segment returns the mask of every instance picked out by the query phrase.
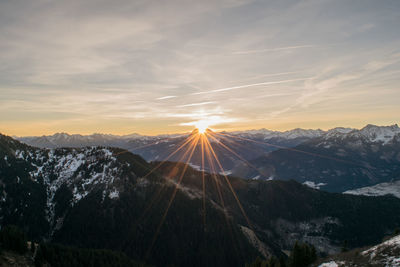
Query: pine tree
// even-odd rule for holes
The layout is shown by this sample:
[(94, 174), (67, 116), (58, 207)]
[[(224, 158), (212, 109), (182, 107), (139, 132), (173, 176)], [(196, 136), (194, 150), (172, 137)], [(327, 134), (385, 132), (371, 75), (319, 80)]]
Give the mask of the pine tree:
[(316, 260), (316, 254), (315, 247), (311, 245), (305, 244), (300, 244), (296, 241), (290, 256), (289, 259), (289, 267), (306, 267), (308, 266)]
[(341, 248), (341, 252), (345, 252), (348, 251), (348, 241), (346, 240), (344, 240)]
[(18, 228), (17, 226), (9, 225), (8, 225), (1, 230), (0, 235), (0, 240), (1, 246), (5, 249), (7, 249), (23, 254), (27, 251), (27, 239), (25, 233)]
[(285, 258), (282, 256), (281, 256), (279, 260), (279, 267), (286, 267), (287, 266)]

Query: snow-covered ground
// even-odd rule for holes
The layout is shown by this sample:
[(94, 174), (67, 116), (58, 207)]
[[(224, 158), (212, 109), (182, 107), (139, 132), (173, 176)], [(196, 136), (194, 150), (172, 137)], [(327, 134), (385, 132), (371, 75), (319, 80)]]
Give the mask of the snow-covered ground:
[(102, 184), (103, 192), (103, 199), (107, 196), (111, 199), (115, 199), (119, 198), (120, 192), (115, 186), (114, 182), (120, 179), (124, 165), (117, 161), (116, 157), (110, 149), (98, 147), (85, 147), (87, 148), (69, 149), (33, 149), (24, 151), (18, 150), (15, 151), (15, 157), (28, 162), (32, 165), (33, 169), (30, 173), (30, 178), (34, 181), (38, 182), (42, 181), (46, 185), (47, 193), (47, 219), (52, 226), (55, 222), (55, 195), (62, 186), (67, 186), (72, 192), (71, 207), (87, 196), (94, 188), (98, 188)]
[(400, 265), (400, 235), (398, 235), (382, 243), (360, 253), (364, 256), (369, 257), (371, 263), (378, 264), (382, 264), (382, 266), (399, 267)]
[(381, 183), (373, 186), (365, 187), (357, 189), (345, 191), (344, 194), (360, 195), (373, 196), (393, 195), (394, 196), (400, 198), (400, 181), (397, 181), (393, 182)]
[(305, 185), (311, 188), (316, 189), (321, 189), (319, 188), (328, 184), (325, 183), (316, 183), (312, 181), (306, 181), (302, 184)]
[(334, 261), (329, 261), (331, 262), (324, 263), (318, 266), (319, 267), (338, 267), (339, 265)]
[(326, 262), (319, 265), (318, 267), (345, 267), (349, 266), (356, 267), (372, 266), (393, 267), (400, 267), (400, 235), (397, 235), (377, 245), (365, 250), (360, 253), (357, 252), (355, 258), (349, 258), (349, 255), (346, 256), (346, 260), (344, 261), (340, 259), (341, 255), (335, 256), (331, 259)]

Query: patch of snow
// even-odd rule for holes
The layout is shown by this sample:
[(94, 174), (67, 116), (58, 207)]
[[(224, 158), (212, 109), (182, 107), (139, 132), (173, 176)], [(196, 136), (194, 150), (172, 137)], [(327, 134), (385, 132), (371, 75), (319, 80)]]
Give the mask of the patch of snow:
[(89, 192), (85, 191), (83, 192), (79, 192), (76, 187), (75, 187), (73, 191), (73, 202), (75, 203), (84, 198), (88, 195)]
[(247, 238), (250, 243), (255, 248), (266, 258), (267, 258), (271, 255), (270, 254), (265, 244), (261, 241), (258, 238), (254, 232), (254, 231), (247, 227), (240, 225), (241, 230), (243, 233)]
[(18, 159), (25, 159), (24, 154), (25, 156), (25, 152), (24, 151), (16, 150), (15, 153), (15, 157)]
[(232, 174), (232, 170), (228, 170), (226, 171), (220, 172), (221, 175), (223, 175), (227, 176)]
[(394, 182), (390, 182), (382, 183), (372, 186), (364, 187), (356, 189), (345, 191), (344, 194), (360, 195), (371, 196), (375, 196), (392, 195), (398, 198), (400, 198), (400, 181), (396, 181)]
[(335, 261), (331, 261), (329, 262), (320, 264), (318, 267), (339, 267), (339, 266)]
[(374, 266), (400, 267), (400, 259), (399, 255), (400, 251), (400, 234), (382, 243), (368, 249), (360, 253), (365, 257), (369, 257), (369, 262), (374, 264)]
[(389, 256), (388, 258), (387, 256), (386, 263), (385, 267), (400, 267), (400, 257)]
[(197, 165), (190, 163), (189, 162), (189, 166), (194, 169), (198, 171), (201, 171), (201, 167)]
[(305, 185), (311, 188), (316, 189), (321, 189), (319, 188), (328, 184), (326, 183), (316, 183), (312, 181), (306, 181), (302, 184)]
[(388, 247), (400, 247), (400, 235), (396, 235), (398, 236), (393, 237), (386, 241), (369, 249), (362, 252), (361, 253), (362, 255), (366, 255), (370, 254), (372, 259), (380, 249)]
[(114, 191), (111, 191), (108, 196), (110, 199), (114, 199), (119, 197), (119, 192), (118, 190), (114, 188)]

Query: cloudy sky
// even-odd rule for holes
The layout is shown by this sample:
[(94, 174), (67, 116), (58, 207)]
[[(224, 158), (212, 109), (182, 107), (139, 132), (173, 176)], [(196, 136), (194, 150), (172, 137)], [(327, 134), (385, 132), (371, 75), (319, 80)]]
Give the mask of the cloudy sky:
[(400, 0), (306, 0), (302, 1), (204, 0), (200, 1), (166, 0), (85, 0), (1, 0), (0, 5), (0, 132), (12, 135), (37, 135), (63, 132), (89, 134), (95, 132), (119, 134), (133, 133), (156, 134), (189, 131), (200, 121), (211, 125), (215, 129), (237, 129), (264, 128), (283, 130), (297, 127), (326, 129), (338, 126), (361, 127), (368, 123), (384, 125), (400, 122)]

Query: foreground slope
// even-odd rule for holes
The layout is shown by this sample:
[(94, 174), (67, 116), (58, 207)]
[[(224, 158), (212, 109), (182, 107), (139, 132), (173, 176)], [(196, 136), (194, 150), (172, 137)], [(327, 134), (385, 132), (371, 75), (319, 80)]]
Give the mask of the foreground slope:
[[(1, 201), (0, 221), (1, 225), (14, 224), (22, 228), (34, 240), (46, 240), (80, 247), (112, 249), (122, 251), (134, 259), (144, 259), (150, 263), (158, 265), (225, 266), (245, 263), (260, 253), (250, 244), (238, 226), (221, 211), (220, 207), (207, 202), (207, 229), (202, 223), (201, 200), (192, 198), (179, 190), (167, 216), (163, 220), (163, 215), (168, 205), (168, 201), (174, 189), (174, 185), (157, 174), (144, 177), (152, 167), (141, 158), (120, 149), (104, 148), (55, 149), (50, 150), (33, 148), (5, 136), (0, 136), (0, 176), (2, 197)], [(164, 223), (160, 226), (162, 219)]]
[(318, 264), (318, 267), (347, 267), (345, 266), (360, 267), (366, 266), (377, 267), (387, 266), (394, 267), (400, 267), (400, 235), (397, 235), (377, 245), (368, 248), (358, 249), (336, 255), (331, 257), (327, 259), (322, 263)]
[[(320, 253), (337, 253), (345, 239), (351, 247), (373, 244), (400, 225), (400, 214), (392, 211), (400, 210), (400, 200), (393, 197), (371, 197), (334, 194), (312, 189), (293, 181), (248, 181), (237, 178), (204, 174), (206, 196), (203, 201), (202, 173), (182, 164), (167, 162), (156, 171), (148, 175), (157, 163), (149, 164), (142, 158), (120, 149), (97, 147), (73, 149), (38, 149), (23, 144), (8, 137), (0, 136), (0, 174), (2, 195), (0, 225), (17, 224), (35, 240), (48, 240), (72, 246), (118, 250), (135, 259), (145, 259), (149, 263), (161, 266), (168, 264), (198, 266), (240, 266), (258, 256), (281, 255), (283, 250), (290, 250), (296, 240), (306, 241), (316, 246)], [(237, 194), (240, 204), (232, 193), (230, 185)], [(177, 187), (174, 201), (169, 202)], [(181, 177), (183, 182), (176, 187)], [(185, 175), (180, 174), (187, 167)]]

